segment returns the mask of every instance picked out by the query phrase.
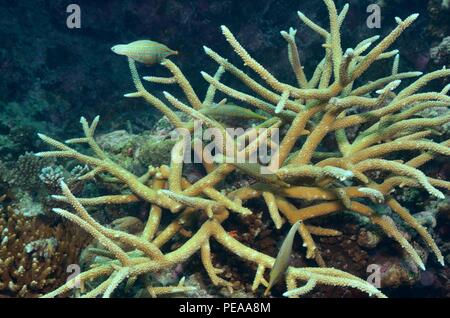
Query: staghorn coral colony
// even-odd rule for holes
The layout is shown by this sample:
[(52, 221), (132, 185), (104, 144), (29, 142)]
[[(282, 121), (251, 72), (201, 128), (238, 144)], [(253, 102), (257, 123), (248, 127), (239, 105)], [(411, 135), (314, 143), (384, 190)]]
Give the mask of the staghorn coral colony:
[[(119, 53), (127, 56), (136, 92), (124, 95), (130, 98), (141, 98), (164, 114), (174, 127), (193, 131), (193, 122), (197, 120), (226, 134), (225, 126), (207, 113), (213, 107), (220, 107), (223, 114), (240, 112), (240, 108), (229, 108), (226, 102), (215, 101), (216, 91), (258, 110), (267, 118), (253, 126), (253, 130), (284, 127), (279, 147), (273, 153), (268, 168), (273, 168), (275, 158), (280, 167), (271, 174), (263, 174), (258, 164), (248, 165), (229, 160), (212, 163), (204, 162), (204, 176), (194, 182), (188, 181), (183, 175), (184, 140), (177, 142), (172, 150), (170, 166), (151, 167), (141, 176), (130, 173), (106, 154), (93, 138), (99, 117), (90, 124), (82, 117), (83, 137), (67, 140), (64, 144), (40, 133), (39, 138), (56, 150), (38, 153), (40, 157), (72, 158), (92, 168), (81, 178), (88, 179), (100, 174), (107, 174), (127, 187), (130, 192), (89, 198), (76, 198), (62, 181), (62, 194), (52, 198), (71, 205), (73, 211), (55, 207), (54, 212), (75, 223), (91, 234), (99, 242), (96, 252), (101, 256), (77, 278), (91, 287), (82, 291), (83, 297), (110, 296), (125, 282), (128, 287), (141, 276), (156, 273), (163, 269), (177, 266), (198, 253), (206, 272), (214, 285), (225, 286), (232, 290), (232, 284), (221, 276), (223, 270), (213, 265), (212, 241), (255, 267), (252, 289), (257, 294), (262, 286), (268, 287), (268, 276), (275, 262), (274, 258), (241, 243), (234, 233), (227, 231), (227, 221), (235, 214), (244, 219), (254, 214), (245, 202), (259, 198), (264, 201), (276, 229), (280, 229), (285, 221), (293, 224), (300, 221), (298, 230), (306, 250), (306, 258), (315, 260), (317, 267), (288, 267), (283, 274), (286, 284), (285, 296), (296, 297), (312, 291), (318, 285), (344, 286), (358, 289), (372, 296), (385, 297), (382, 292), (364, 280), (341, 270), (327, 266), (315, 242), (315, 237), (340, 236), (339, 230), (313, 225), (314, 219), (347, 211), (360, 215), (363, 222), (370, 222), (398, 243), (417, 268), (425, 270), (425, 263), (418, 251), (398, 228), (398, 222), (404, 223), (417, 232), (439, 263), (444, 266), (443, 255), (427, 230), (392, 194), (399, 188), (410, 187), (423, 189), (431, 196), (444, 200), (443, 190), (450, 189), (448, 181), (427, 177), (420, 168), (437, 156), (450, 155), (449, 141), (435, 142), (434, 128), (450, 122), (449, 114), (434, 118), (415, 116), (430, 108), (447, 107), (450, 101), (448, 85), (439, 92), (422, 92), (422, 88), (433, 80), (450, 75), (450, 70), (444, 69), (425, 74), (399, 71), (399, 51), (389, 49), (396, 39), (418, 18), (418, 14), (396, 19), (397, 27), (382, 40), (377, 36), (363, 40), (351, 48), (343, 49), (340, 30), (348, 10), (347, 4), (339, 12), (332, 0), (323, 0), (329, 12), (329, 29), (322, 27), (299, 12), (299, 19), (323, 38), (324, 57), (311, 75), (305, 73), (300, 61), (293, 27), (280, 33), (288, 45), (289, 60), (297, 82), (293, 84), (283, 83), (251, 57), (226, 26), (221, 26), (224, 37), (245, 64), (245, 72), (210, 48), (204, 47), (205, 53), (218, 64), (218, 71), (212, 76), (202, 71), (202, 77), (211, 85), (202, 101), (176, 64), (158, 52), (158, 45), (151, 41), (151, 47), (134, 47), (132, 43)], [(142, 231), (134, 234), (100, 225), (85, 209), (90, 206), (139, 202), (150, 202), (150, 212)], [(164, 91), (165, 101), (158, 98), (144, 87), (135, 64), (136, 55), (141, 60), (157, 61), (171, 73), (171, 77), (143, 77), (149, 82), (180, 86), (185, 102)], [(372, 81), (362, 80), (362, 76), (376, 61), (393, 59), (392, 73)], [(150, 296), (191, 291), (194, 287), (183, 282), (173, 286), (145, 286)], [(258, 181), (237, 188), (231, 191), (222, 185), (225, 178), (238, 171)], [(249, 155), (256, 150), (256, 145), (268, 142), (270, 129), (240, 151)], [(221, 79), (227, 75), (234, 76), (252, 92), (248, 93), (227, 85)], [(164, 248), (177, 233), (186, 236), (185, 242), (166, 253)], [(69, 281), (44, 297), (53, 297), (69, 292), (73, 282)], [(73, 148), (70, 144), (87, 144), (93, 155), (86, 155)], [(398, 160), (395, 156), (399, 151), (412, 153), (410, 160)], [(238, 148), (239, 136), (226, 143), (225, 147)], [(332, 138), (335, 148), (324, 151), (322, 144)], [(183, 120), (168, 105), (185, 113), (190, 120)], [(380, 212), (380, 205), (388, 205), (393, 215)], [(167, 213), (173, 218), (170, 223), (162, 224), (161, 219)], [(402, 85), (402, 80), (415, 78), (410, 85)], [(250, 76), (251, 71), (262, 80), (262, 84)], [(201, 219), (199, 227), (192, 219)], [(196, 155), (203, 156), (203, 148)]]
[[(43, 265), (37, 282), (0, 263), (3, 275), (14, 276), (18, 284), (8, 288), (25, 297), (38, 283), (43, 297), (71, 296), (106, 297), (126, 295), (138, 286), (141, 296), (155, 297), (182, 294), (189, 296), (204, 296), (201, 285), (190, 277), (185, 280), (183, 266), (188, 260), (199, 259), (211, 283), (231, 295), (247, 284), (253, 296), (278, 295), (297, 297), (310, 294), (326, 286), (336, 289), (348, 288), (375, 297), (385, 297), (382, 287), (391, 287), (426, 269), (427, 262), (446, 266), (442, 246), (448, 251), (449, 247), (436, 241), (429, 230), (436, 221), (432, 213), (413, 214), (408, 210), (406, 189), (416, 189), (435, 199), (438, 206), (444, 202), (450, 183), (444, 179), (426, 176), (425, 168), (430, 161), (450, 155), (449, 141), (442, 138), (450, 119), (448, 111), (450, 84), (433, 93), (425, 89), (429, 82), (450, 76), (450, 70), (444, 68), (427, 74), (413, 71), (400, 72), (400, 52), (391, 47), (397, 38), (419, 18), (418, 14), (396, 19), (397, 26), (385, 37), (374, 36), (363, 40), (347, 49), (342, 45), (341, 28), (349, 9), (348, 4), (338, 9), (333, 0), (323, 0), (329, 14), (329, 25), (325, 28), (298, 11), (299, 20), (322, 38), (323, 58), (312, 72), (307, 72), (302, 65), (296, 41), (296, 29), (280, 32), (287, 45), (288, 59), (296, 82), (289, 84), (281, 81), (254, 59), (226, 26), (220, 27), (225, 38), (245, 66), (237, 66), (210, 48), (204, 47), (204, 53), (217, 64), (216, 74), (200, 73), (209, 86), (203, 100), (180, 69), (169, 57), (176, 52), (164, 45), (151, 41), (139, 41), (113, 47), (113, 52), (126, 56), (136, 91), (124, 95), (128, 98), (142, 99), (163, 114), (166, 125), (186, 133), (183, 138), (164, 143), (164, 149), (171, 148), (168, 164), (144, 156), (152, 156), (154, 145), (138, 146), (149, 141), (121, 131), (120, 137), (124, 147), (111, 152), (108, 148), (118, 147), (116, 142), (94, 137), (100, 116), (89, 123), (83, 116), (80, 120), (83, 136), (61, 142), (43, 134), (38, 137), (54, 149), (35, 154), (41, 159), (69, 159), (81, 165), (69, 178), (60, 166), (43, 168), (38, 178), (54, 191), (49, 209), (91, 235), (94, 240), (82, 254), (83, 272), (70, 280), (54, 278), (55, 266)], [(345, 267), (331, 266), (340, 254), (323, 247), (335, 240), (357, 263), (369, 257), (355, 247), (355, 242), (371, 250), (379, 248), (379, 242), (386, 238), (394, 242), (393, 253), (397, 253), (411, 271), (405, 272), (404, 265), (384, 260), (379, 261), (383, 266), (388, 262), (387, 277), (378, 288), (366, 280), (366, 276), (350, 273)], [(217, 154), (214, 161), (206, 160), (210, 139), (195, 134), (199, 122), (221, 133), (210, 143), (227, 155), (231, 148), (234, 158)], [(121, 207), (129, 214), (108, 222), (101, 222), (88, 211), (99, 207), (112, 210)], [(171, 75), (140, 77), (136, 63), (161, 64)], [(262, 144), (272, 149), (270, 162), (240, 162), (237, 158), (248, 158), (257, 153)], [(391, 64), (390, 73), (380, 78), (366, 78), (368, 69), (378, 62)], [(179, 89), (179, 98), (164, 90), (164, 98), (146, 89), (142, 81)], [(81, 187), (90, 181), (106, 185), (92, 197), (78, 197)], [(64, 242), (55, 254), (59, 263), (62, 252), (71, 256), (64, 261), (70, 264), (82, 245), (71, 246)], [(58, 239), (66, 239), (58, 228), (51, 239), (35, 239), (53, 253)], [(9, 208), (0, 229), (11, 228), (10, 224), (23, 223)], [(139, 174), (126, 159), (131, 156), (151, 165)], [(342, 239), (355, 222), (364, 226), (354, 239)], [(239, 271), (225, 261), (219, 254), (232, 255), (241, 262)], [(140, 204), (147, 209), (144, 223), (131, 210)], [(229, 127), (250, 128), (243, 136), (229, 136)], [(182, 160), (191, 154), (201, 159), (202, 168)], [(267, 239), (265, 244), (253, 242), (258, 235)], [(279, 132), (279, 145), (272, 142), (275, 131)], [(18, 251), (19, 263), (30, 265)], [(0, 251), (12, 258), (4, 246), (11, 244), (6, 241)], [(278, 246), (272, 242), (282, 240), (289, 230), (286, 240)], [(78, 147), (86, 144), (89, 152), (81, 152)], [(162, 277), (166, 271), (177, 279)], [(155, 65), (144, 70), (151, 72)], [(428, 259), (428, 250), (434, 259)], [(295, 231), (300, 237), (294, 240)], [(7, 288), (1, 280), (0, 287)]]

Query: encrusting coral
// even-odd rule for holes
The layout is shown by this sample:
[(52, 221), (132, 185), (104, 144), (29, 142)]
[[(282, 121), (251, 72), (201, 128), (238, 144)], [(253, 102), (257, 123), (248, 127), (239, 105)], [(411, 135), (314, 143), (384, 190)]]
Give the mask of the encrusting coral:
[[(204, 100), (200, 99), (179, 68), (170, 60), (162, 58), (160, 64), (171, 73), (171, 78), (143, 77), (148, 81), (181, 87), (188, 105), (165, 91), (164, 96), (171, 105), (187, 114), (192, 120), (185, 123), (164, 101), (147, 91), (142, 83), (133, 59), (128, 56), (131, 73), (137, 91), (124, 96), (131, 98), (142, 98), (165, 115), (174, 127), (194, 131), (194, 121), (201, 121), (205, 126), (218, 129), (223, 135), (215, 140), (215, 145), (237, 148), (248, 135), (229, 139), (224, 126), (208, 115), (208, 108), (215, 106), (226, 108), (226, 102), (213, 103), (217, 91), (262, 111), (267, 118), (252, 130), (265, 131), (239, 153), (251, 156), (261, 144), (270, 144), (270, 128), (286, 127), (279, 146), (273, 153), (269, 165), (264, 167), (254, 163), (240, 163), (218, 155), (215, 162), (204, 162), (206, 176), (191, 184), (182, 176), (183, 166), (180, 160), (186, 151), (182, 138), (172, 149), (171, 166), (151, 167), (144, 176), (133, 175), (108, 157), (95, 141), (94, 134), (99, 116), (90, 124), (82, 117), (83, 137), (61, 142), (40, 134), (39, 138), (57, 150), (36, 154), (42, 157), (73, 158), (93, 168), (83, 178), (91, 178), (100, 173), (111, 175), (128, 187), (132, 194), (120, 194), (91, 198), (75, 198), (65, 184), (61, 183), (63, 195), (53, 198), (70, 204), (77, 213), (55, 208), (56, 213), (76, 223), (96, 238), (104, 248), (102, 255), (110, 257), (80, 274), (79, 279), (84, 282), (103, 278), (96, 287), (84, 293), (83, 297), (108, 296), (125, 280), (131, 285), (138, 276), (181, 264), (199, 250), (203, 265), (213, 284), (230, 287), (230, 283), (220, 277), (221, 270), (212, 265), (210, 242), (212, 238), (232, 253), (249, 262), (256, 263), (257, 269), (253, 285), (254, 292), (262, 285), (268, 287), (267, 273), (274, 265), (275, 259), (244, 245), (226, 230), (229, 213), (236, 213), (244, 217), (253, 212), (242, 205), (247, 200), (261, 196), (264, 200), (277, 229), (281, 228), (285, 219), (292, 224), (300, 221), (299, 230), (308, 259), (314, 259), (321, 267), (288, 268), (285, 273), (287, 288), (286, 296), (293, 297), (305, 294), (322, 284), (355, 288), (374, 296), (383, 297), (383, 293), (364, 280), (340, 270), (326, 266), (314, 241), (314, 236), (337, 236), (338, 231), (309, 224), (309, 220), (339, 212), (350, 211), (373, 223), (401, 245), (418, 267), (425, 269), (425, 265), (416, 250), (397, 228), (393, 218), (377, 211), (376, 205), (386, 205), (408, 225), (416, 231), (434, 253), (439, 263), (444, 264), (443, 256), (429, 233), (393, 196), (396, 187), (422, 188), (432, 196), (443, 199), (444, 195), (438, 188), (450, 189), (450, 182), (426, 176), (419, 168), (438, 155), (450, 156), (449, 139), (440, 143), (432, 141), (433, 127), (450, 122), (450, 115), (433, 118), (415, 117), (417, 113), (432, 107), (445, 107), (449, 106), (448, 86), (440, 92), (418, 92), (430, 81), (450, 75), (450, 70), (443, 69), (424, 75), (420, 72), (399, 72), (399, 52), (388, 48), (419, 17), (416, 13), (403, 20), (396, 17), (397, 27), (377, 44), (379, 36), (371, 37), (344, 51), (341, 42), (340, 29), (348, 10), (348, 4), (339, 13), (333, 0), (323, 0), (329, 12), (330, 27), (328, 31), (299, 12), (299, 19), (323, 38), (324, 57), (311, 76), (307, 76), (300, 61), (295, 38), (296, 29), (280, 32), (288, 46), (288, 57), (297, 81), (294, 85), (281, 82), (258, 62), (245, 50), (227, 27), (222, 26), (223, 35), (248, 68), (260, 77), (262, 84), (206, 46), (204, 52), (220, 66), (213, 77), (202, 71), (202, 76), (210, 85)], [(143, 233), (135, 235), (102, 226), (89, 215), (84, 206), (107, 204), (124, 204), (143, 200), (152, 204)], [(392, 73), (375, 81), (363, 82), (361, 77), (375, 61), (394, 58)], [(236, 170), (249, 175), (259, 182), (230, 192), (221, 191), (222, 181)], [(221, 82), (223, 74), (231, 74), (251, 90), (252, 94), (242, 92)], [(160, 249), (179, 232), (189, 237), (181, 246), (165, 254)], [(201, 210), (208, 218), (198, 229), (190, 227), (189, 220)], [(160, 220), (166, 209), (177, 216), (166, 228), (160, 228)], [(86, 143), (93, 152), (93, 156), (82, 154), (67, 144)], [(54, 297), (69, 291), (72, 286), (69, 282), (45, 296)], [(411, 152), (411, 159), (405, 162), (394, 157), (397, 152)], [(417, 78), (410, 83), (400, 90), (401, 80)], [(193, 147), (196, 154), (203, 158), (202, 149)], [(357, 132), (355, 137), (350, 137), (348, 127)], [(330, 140), (334, 141), (335, 148), (330, 152)], [(274, 173), (263, 175), (262, 168)], [(307, 282), (301, 287), (297, 286), (298, 281)], [(370, 171), (383, 171), (377, 176)], [(126, 251), (123, 246), (133, 248)]]

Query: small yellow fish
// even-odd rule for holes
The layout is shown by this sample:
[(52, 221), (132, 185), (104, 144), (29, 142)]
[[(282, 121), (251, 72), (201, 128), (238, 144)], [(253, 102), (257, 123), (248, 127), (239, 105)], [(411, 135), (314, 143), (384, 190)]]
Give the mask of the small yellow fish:
[(207, 116), (211, 117), (215, 119), (235, 118), (246, 119), (253, 120), (251, 119), (262, 120), (267, 120), (267, 117), (256, 113), (246, 108), (241, 107), (230, 103), (219, 105), (216, 104), (212, 106), (201, 109), (200, 112)]
[(265, 291), (264, 295), (267, 296), (274, 285), (279, 282), (285, 273), (289, 266), (289, 263), (292, 252), (292, 247), (294, 240), (295, 235), (300, 225), (301, 221), (297, 221), (291, 228), (282, 244), (277, 256), (274, 264), (270, 273), (269, 284)]
[(172, 50), (165, 45), (154, 41), (148, 40), (140, 40), (125, 44), (114, 45), (111, 49), (115, 54), (124, 55), (138, 62), (149, 65), (155, 64), (160, 62), (164, 59), (169, 56), (178, 54), (178, 51)]

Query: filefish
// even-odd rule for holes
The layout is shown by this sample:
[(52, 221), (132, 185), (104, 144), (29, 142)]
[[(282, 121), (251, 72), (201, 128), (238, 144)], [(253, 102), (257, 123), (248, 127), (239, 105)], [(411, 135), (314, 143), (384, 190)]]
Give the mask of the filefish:
[(226, 103), (228, 104), (215, 105), (208, 107), (203, 108), (199, 111), (207, 116), (218, 120), (222, 119), (235, 118), (245, 119), (254, 120), (252, 119), (259, 120), (267, 120), (267, 117), (256, 113), (246, 108), (241, 107), (230, 103)]
[(262, 182), (262, 183), (266, 183), (275, 185), (279, 187), (288, 188), (291, 186), (279, 178), (276, 174), (270, 173), (262, 173), (262, 167), (260, 164), (252, 162), (242, 162), (237, 158), (226, 157), (222, 154), (215, 154), (214, 159), (217, 163), (228, 163), (236, 167), (237, 169), (242, 171), (252, 177)]
[(122, 44), (116, 45), (111, 48), (112, 51), (117, 54), (126, 56), (138, 62), (149, 65), (155, 64), (160, 62), (169, 56), (178, 54), (178, 51), (172, 50), (165, 45), (154, 41), (148, 40), (139, 40), (126, 44)]
[(271, 288), (278, 282), (279, 282), (285, 273), (289, 266), (289, 263), (292, 252), (292, 247), (295, 235), (300, 225), (301, 221), (297, 221), (291, 228), (282, 244), (277, 256), (274, 264), (270, 273), (269, 284), (264, 294), (267, 296)]

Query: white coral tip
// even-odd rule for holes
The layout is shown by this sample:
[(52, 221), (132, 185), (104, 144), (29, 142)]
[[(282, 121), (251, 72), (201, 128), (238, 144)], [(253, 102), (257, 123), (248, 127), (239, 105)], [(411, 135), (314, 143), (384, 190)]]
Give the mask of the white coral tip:
[(207, 55), (209, 52), (211, 52), (211, 49), (209, 47), (205, 46), (203, 46), (203, 49)]
[(139, 97), (142, 95), (138, 92), (136, 92), (132, 93), (124, 94), (124, 97), (131, 98)]

